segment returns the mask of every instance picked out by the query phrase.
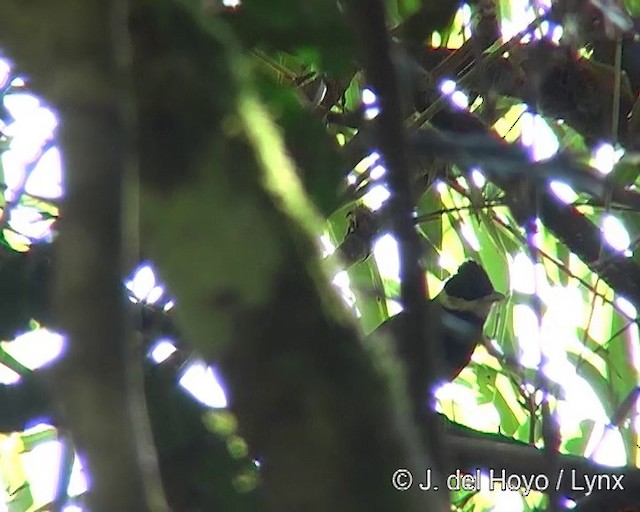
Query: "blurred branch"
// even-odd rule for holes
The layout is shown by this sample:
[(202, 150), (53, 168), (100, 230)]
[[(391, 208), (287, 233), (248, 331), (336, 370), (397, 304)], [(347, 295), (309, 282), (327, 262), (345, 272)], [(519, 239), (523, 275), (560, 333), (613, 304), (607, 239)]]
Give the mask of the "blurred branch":
[[(360, 343), (356, 329), (351, 327), (322, 267), (315, 243), (322, 224), (307, 198), (284, 147), (283, 140), (245, 74), (246, 59), (235, 38), (215, 16), (206, 17), (191, 2), (146, 2), (131, 22), (136, 60), (136, 86), (139, 99), (140, 143), (145, 251), (154, 260), (180, 306), (179, 326), (188, 341), (220, 371), (230, 405), (252, 457), (259, 459), (264, 492), (273, 510), (342, 511), (371, 508), (412, 510), (410, 504), (425, 499), (417, 493), (397, 493), (389, 483), (390, 476), (416, 450), (407, 434), (406, 398), (398, 393), (397, 375), (387, 371), (393, 358), (373, 360)], [(226, 129), (228, 119), (234, 119), (234, 130)], [(160, 130), (157, 119), (165, 121)]]
[[(558, 485), (559, 492), (579, 502), (576, 510), (585, 511), (612, 512), (626, 505), (634, 504), (640, 488), (640, 469), (633, 467), (615, 468), (598, 464), (586, 458), (570, 455), (558, 454), (558, 469), (563, 472), (562, 477), (555, 475), (549, 485)], [(504, 468), (507, 474), (534, 475), (545, 474), (548, 464), (544, 451), (533, 446), (507, 438), (498, 434), (480, 433), (469, 428), (452, 422), (447, 422), (447, 441), (459, 468), (469, 469), (479, 467), (493, 470), (498, 473)], [(592, 496), (585, 497), (585, 477), (592, 481), (600, 475), (622, 475), (624, 491), (616, 490), (596, 489)]]
[[(429, 426), (428, 447), (424, 455), (426, 463), (417, 466), (437, 468), (440, 472), (448, 469), (443, 463), (447, 459), (443, 452), (440, 429), (431, 407), (432, 398), (430, 387), (433, 383), (437, 361), (438, 330), (432, 331), (427, 338), (425, 317), (429, 319), (430, 309), (426, 301), (427, 292), (424, 272), (421, 266), (421, 247), (414, 220), (414, 205), (408, 161), (406, 156), (399, 82), (396, 69), (391, 59), (389, 36), (386, 29), (385, 10), (382, 1), (351, 0), (348, 4), (348, 11), (359, 38), (360, 53), (368, 83), (376, 94), (380, 107), (380, 115), (374, 120), (375, 142), (381, 153), (384, 164), (388, 169), (390, 232), (397, 241), (400, 261), (400, 300), (406, 315), (399, 339), (398, 350), (407, 370), (408, 388), (416, 421)], [(446, 510), (447, 495), (439, 492), (436, 509)], [(429, 399), (425, 408), (425, 393)], [(436, 481), (440, 482), (440, 475), (436, 475)]]
[[(121, 280), (123, 274), (122, 187), (125, 169), (133, 162), (128, 159), (131, 129), (126, 78), (130, 72), (122, 52), (126, 39), (127, 1), (113, 0), (109, 2), (69, 2), (24, 4), (16, 1), (5, 2), (0, 28), (2, 43), (29, 78), (33, 90), (55, 107), (60, 118), (59, 141), (65, 164), (64, 220), (60, 223), (56, 262), (56, 308), (58, 324), (68, 337), (63, 356), (49, 371), (62, 420), (72, 433), (74, 442), (86, 463), (91, 482), (89, 506), (94, 512), (120, 510), (159, 511), (167, 510), (160, 483), (152, 440), (147, 436), (148, 425), (138, 412), (145, 407), (131, 376), (140, 359), (133, 358)], [(24, 34), (39, 34), (35, 39)]]

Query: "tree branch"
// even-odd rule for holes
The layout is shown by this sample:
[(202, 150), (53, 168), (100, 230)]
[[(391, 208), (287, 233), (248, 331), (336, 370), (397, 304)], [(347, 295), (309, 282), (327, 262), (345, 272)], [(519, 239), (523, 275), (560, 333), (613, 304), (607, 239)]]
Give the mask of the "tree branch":
[(123, 275), (121, 218), (122, 182), (127, 160), (127, 139), (129, 132), (121, 101), (126, 92), (120, 79), (131, 71), (122, 65), (119, 40), (126, 31), (127, 4), (122, 0), (81, 2), (70, 0), (54, 3), (6, 1), (0, 27), (0, 38), (29, 77), (32, 88), (55, 106), (60, 120), (58, 135), (64, 161), (66, 194), (63, 203), (64, 218), (60, 221), (56, 260), (56, 306), (59, 325), (68, 337), (64, 354), (51, 370), (54, 392), (65, 423), (73, 433), (74, 442), (86, 462), (91, 479), (90, 507), (94, 512), (120, 510), (167, 510), (160, 484), (152, 441), (147, 436), (148, 425), (138, 411), (144, 408), (141, 380), (134, 384), (130, 364), (140, 365), (139, 357), (134, 357), (121, 281)]

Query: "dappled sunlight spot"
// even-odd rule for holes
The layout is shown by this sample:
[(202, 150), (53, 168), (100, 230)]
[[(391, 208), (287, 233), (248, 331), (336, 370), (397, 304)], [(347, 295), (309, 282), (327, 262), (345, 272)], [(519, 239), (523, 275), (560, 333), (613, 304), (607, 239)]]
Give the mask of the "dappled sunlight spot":
[(471, 31), (472, 13), (471, 8), (467, 2), (461, 6), (459, 11), (460, 15), (461, 22), (464, 29), (464, 36), (466, 40), (471, 38)]
[(52, 433), (55, 432), (56, 427), (47, 422), (42, 419), (36, 419), (32, 422), (28, 422), (22, 434), (24, 436), (28, 436), (32, 435), (41, 434), (48, 431)]
[(566, 361), (561, 363), (553, 362), (545, 365), (544, 373), (547, 377), (561, 386), (564, 392), (564, 398), (557, 401), (557, 413), (560, 426), (565, 430), (575, 431), (578, 427), (580, 422), (586, 420), (592, 420), (597, 423), (604, 424), (609, 421), (602, 403), (589, 383), (582, 377), (577, 374), (574, 366)]
[(10, 72), (11, 68), (8, 62), (0, 57), (0, 87), (3, 87), (7, 82), (10, 76)]
[(484, 102), (482, 96), (477, 96), (474, 101), (473, 101), (469, 107), (470, 112), (476, 112), (481, 106)]
[(548, 34), (549, 28), (549, 23), (546, 19), (540, 23), (540, 24), (534, 31), (534, 35), (536, 39), (540, 39), (544, 36)]
[(4, 183), (6, 187), (5, 196), (10, 201), (15, 200), (16, 193), (22, 188), (26, 176), (25, 162), (23, 162), (15, 151), (9, 149), (0, 153), (1, 166), (3, 170), (4, 179)]
[(622, 252), (626, 251), (630, 247), (631, 241), (629, 234), (622, 222), (614, 216), (607, 214), (602, 220), (601, 230), (605, 240), (613, 249)]
[[(611, 338), (611, 319), (610, 308), (601, 304), (599, 308), (594, 308), (594, 312), (590, 317), (590, 323), (588, 331), (589, 337), (597, 343), (601, 345), (608, 343)], [(604, 375), (606, 375), (606, 368), (607, 364), (603, 357), (597, 353), (593, 353), (589, 351), (585, 351), (583, 343), (580, 350), (575, 352), (582, 355), (585, 359), (596, 367)]]
[(370, 176), (372, 180), (377, 180), (379, 179), (386, 174), (386, 168), (379, 164), (372, 168), (370, 172)]
[[(503, 512), (522, 512), (524, 509), (524, 503), (521, 495), (518, 490), (511, 490), (503, 489), (502, 485), (497, 479), (502, 478), (501, 469), (495, 468), (492, 473), (493, 481), (491, 481), (489, 473), (485, 471), (480, 472), (480, 480), (478, 483), (479, 491), (474, 501), (476, 505), (479, 509)], [(508, 471), (504, 476), (509, 477)]]
[(625, 331), (628, 350), (630, 361), (636, 371), (640, 372), (640, 328), (637, 322), (637, 308), (629, 301), (623, 297), (616, 297), (614, 303), (629, 320), (628, 324)]
[(377, 104), (377, 96), (372, 90), (368, 88), (364, 88), (361, 95), (362, 102), (365, 106), (364, 117), (369, 120), (374, 119), (380, 112), (379, 106)]
[(444, 251), (440, 253), (438, 260), (438, 265), (445, 270), (453, 274), (459, 266), (461, 262), (448, 251)]
[(21, 93), (17, 93), (7, 94), (4, 96), (3, 103), (7, 111), (13, 119), (26, 118), (30, 116), (41, 106), (40, 101), (37, 97), (29, 93), (23, 92)]
[(472, 390), (463, 385), (452, 382), (446, 382), (436, 388), (434, 394), (437, 400), (436, 409), (440, 412), (450, 415), (453, 411), (462, 413), (470, 408), (477, 407), (477, 402), (475, 394)]
[(456, 89), (456, 82), (450, 79), (446, 79), (441, 82), (440, 86), (440, 90), (443, 94), (447, 95), (451, 95)]
[(402, 305), (397, 301), (389, 299), (386, 301), (387, 309), (389, 316), (393, 316), (401, 312), (403, 309)]
[(376, 106), (371, 106), (373, 107), (367, 107), (364, 112), (364, 118), (368, 120), (371, 120), (376, 118), (380, 113), (380, 109)]
[(47, 150), (40, 158), (37, 164), (26, 181), (25, 190), (28, 194), (45, 199), (56, 199), (61, 197), (63, 193), (62, 176), (62, 168), (60, 154), (59, 150), (54, 147)]
[(32, 240), (41, 240), (51, 236), (51, 229), (54, 219), (49, 219), (43, 218), (42, 213), (33, 207), (17, 206), (10, 210), (9, 222), (9, 226), (17, 232), (28, 237)]
[(49, 110), (43, 107), (38, 107), (27, 115), (22, 115), (16, 118), (14, 122), (7, 125), (3, 131), (11, 139), (10, 148), (17, 156), (19, 161), (26, 163), (32, 162), (40, 156), (41, 151), (43, 144), (52, 138), (57, 125), (57, 121), (54, 114)]
[(377, 185), (373, 187), (363, 196), (362, 201), (370, 210), (375, 211), (379, 209), (390, 197), (390, 193), (386, 187), (382, 185)]
[(637, 310), (635, 306), (628, 300), (624, 297), (618, 296), (614, 301), (617, 307), (626, 315), (633, 320), (637, 319)]
[(87, 492), (90, 483), (86, 473), (85, 474), (84, 466), (78, 456), (76, 456), (73, 464), (67, 492), (70, 497), (75, 497)]
[[(373, 151), (368, 155), (363, 158), (354, 168), (355, 172), (359, 174), (364, 172), (376, 163), (380, 158), (380, 153)], [(354, 178), (355, 180), (355, 175)]]
[(222, 2), (225, 7), (236, 8), (240, 6), (241, 4), (241, 0), (222, 0)]
[(471, 178), (476, 187), (481, 188), (486, 184), (486, 180), (484, 176), (480, 170), (476, 168), (474, 168), (471, 172)]
[(155, 286), (149, 293), (146, 298), (146, 302), (149, 304), (154, 304), (161, 298), (164, 293), (164, 288), (160, 286)]
[(467, 179), (461, 176), (456, 178), (456, 181), (464, 190), (468, 191), (469, 190), (469, 186), (467, 182)]
[(356, 298), (351, 288), (350, 278), (349, 277), (348, 272), (343, 270), (337, 273), (333, 278), (332, 283), (339, 291), (343, 300), (344, 300), (347, 306), (355, 311), (357, 317), (361, 316), (359, 310), (355, 307), (356, 303)]
[(551, 34), (550, 39), (555, 45), (559, 44), (564, 34), (564, 30), (562, 26), (560, 25), (553, 25), (553, 28)]
[[(639, 433), (640, 431), (640, 403), (638, 403), (635, 409), (635, 414), (632, 421), (632, 427), (634, 431), (634, 432)], [(636, 461), (638, 456), (640, 456), (640, 454), (639, 453), (636, 457)], [(636, 464), (638, 464), (637, 461)]]
[[(624, 336), (631, 365), (640, 373), (640, 328), (637, 322), (638, 317), (636, 307), (624, 297), (619, 296), (615, 298), (614, 303), (620, 311), (618, 314), (627, 323), (623, 333), (620, 333)], [(600, 338), (608, 339), (606, 330)]]
[(501, 21), (501, 31), (502, 35), (505, 40), (511, 39), (527, 27), (536, 17), (535, 11), (531, 5), (531, 3), (526, 0), (510, 0), (509, 6), (510, 10), (510, 18), (503, 17)]
[[(355, 166), (352, 171), (347, 174), (347, 183), (350, 185), (354, 185), (358, 182), (359, 176), (365, 173), (375, 165), (380, 159), (380, 153), (373, 151), (358, 162)], [(373, 181), (374, 180), (378, 179), (378, 175), (383, 174), (385, 169), (381, 166), (382, 171), (380, 170), (371, 170), (370, 175)]]
[(585, 451), (585, 456), (593, 459), (594, 462), (611, 467), (622, 466), (627, 465), (627, 458), (624, 441), (622, 435), (618, 429), (607, 425), (597, 424), (593, 431), (586, 450)]
[(542, 373), (552, 381), (564, 387), (566, 385), (572, 383), (576, 376), (576, 371), (574, 366), (565, 358), (561, 358), (549, 359), (545, 365), (541, 369)]
[(593, 150), (589, 164), (605, 175), (611, 173), (615, 165), (624, 154), (624, 149), (616, 149), (609, 143), (603, 143)]
[(523, 252), (519, 252), (513, 259), (509, 258), (510, 267), (509, 271), (511, 288), (517, 292), (529, 295), (533, 295), (536, 291), (536, 281), (535, 268), (534, 264), (528, 256)]
[(438, 401), (455, 401), (461, 404), (470, 406), (476, 402), (473, 392), (468, 388), (460, 384), (453, 382), (448, 382), (441, 385), (435, 390), (434, 395)]
[(576, 329), (587, 320), (588, 313), (585, 308), (585, 303), (581, 291), (575, 286), (570, 287), (556, 286), (551, 287), (545, 298), (547, 308), (542, 319), (542, 328), (543, 350), (548, 357), (556, 357), (563, 356), (571, 338), (575, 337)]
[(440, 83), (440, 89), (443, 94), (449, 98), (451, 104), (456, 107), (462, 109), (467, 109), (469, 106), (469, 100), (467, 95), (463, 92), (457, 89), (456, 82), (450, 79), (446, 79)]
[(0, 364), (0, 384), (9, 385), (14, 384), (20, 381), (20, 375), (13, 370), (2, 364)]
[(331, 255), (335, 252), (336, 248), (332, 243), (327, 233), (320, 236), (320, 240), (322, 252), (322, 258), (325, 258)]
[(571, 186), (564, 182), (559, 180), (553, 180), (549, 183), (549, 187), (553, 194), (561, 201), (566, 204), (570, 204), (576, 201), (578, 195)]
[(559, 44), (564, 32), (564, 30), (562, 26), (547, 20), (545, 20), (540, 23), (539, 27), (534, 30), (534, 35), (535, 39), (542, 39), (544, 38), (556, 45)]
[(513, 106), (499, 119), (494, 124), (494, 130), (507, 142), (512, 143), (517, 140), (520, 135), (521, 124), (522, 118), (521, 118), (527, 107), (525, 104), (518, 104)]
[(397, 242), (390, 234), (386, 234), (377, 240), (374, 244), (373, 251), (380, 274), (383, 278), (399, 279), (400, 264), (398, 246)]
[(522, 365), (529, 368), (535, 368), (539, 365), (541, 356), (540, 349), (540, 336), (538, 319), (534, 311), (529, 305), (521, 304), (516, 304), (513, 309), (513, 323), (514, 335), (519, 339), (520, 355), (519, 360)]
[[(498, 490), (495, 494), (493, 507), (492, 508), (492, 512), (520, 512), (524, 510), (524, 503), (519, 490)], [(500, 484), (498, 484), (498, 488), (500, 488)]]
[(474, 230), (467, 222), (461, 224), (461, 233), (464, 238), (468, 243), (474, 251), (480, 251), (481, 247), (480, 242)]
[(446, 40), (446, 47), (450, 49), (459, 49), (470, 36), (470, 27), (464, 27), (464, 21), (470, 17), (464, 12), (461, 6), (456, 12), (451, 29)]
[(544, 397), (544, 392), (529, 382), (524, 382), (519, 388), (524, 391), (528, 396), (532, 398), (533, 402), (538, 405), (541, 404)]
[(35, 503), (48, 503), (52, 501), (55, 495), (60, 465), (60, 459), (62, 451), (62, 444), (58, 441), (53, 440), (40, 443), (35, 446), (29, 451), (24, 453), (22, 458), (24, 466), (30, 484), (30, 488)]
[(495, 338), (490, 338), (487, 340), (489, 344), (497, 354), (503, 354), (503, 349)]
[(127, 287), (139, 298), (144, 298), (151, 290), (155, 285), (155, 276), (153, 270), (149, 265), (146, 264), (139, 267), (135, 272), (133, 279), (127, 283)]
[(435, 396), (437, 400), (436, 409), (453, 420), (471, 426), (476, 429), (484, 431), (496, 431), (500, 424), (500, 417), (493, 403), (478, 404), (476, 392), (468, 387), (452, 382), (448, 382), (439, 386), (435, 391)]
[(541, 116), (528, 112), (524, 112), (521, 117), (521, 139), (523, 146), (529, 150), (529, 154), (533, 161), (539, 161), (548, 159), (555, 155), (559, 148), (559, 143), (555, 134)]
[(29, 369), (33, 370), (41, 367), (53, 361), (61, 355), (65, 346), (65, 340), (63, 336), (57, 333), (41, 328), (23, 334), (17, 337), (12, 342), (1, 342), (2, 349)]
[(503, 211), (499, 209), (495, 209), (494, 212), (497, 219), (502, 223), (507, 226), (513, 223), (511, 221), (509, 218), (504, 211)]
[(469, 104), (468, 96), (460, 90), (456, 90), (456, 91), (452, 93), (450, 97), (451, 99), (451, 103), (455, 106), (461, 109), (465, 109), (468, 108)]
[(156, 342), (151, 348), (149, 352), (149, 357), (156, 363), (160, 363), (164, 361), (170, 357), (177, 349), (171, 341), (167, 339), (161, 339)]
[(575, 508), (577, 504), (575, 501), (568, 498), (562, 498), (561, 505), (568, 509), (573, 509)]
[(133, 278), (125, 282), (125, 286), (134, 296), (129, 298), (134, 302), (143, 301), (148, 304), (156, 304), (164, 294), (164, 287), (157, 285), (156, 278), (154, 271), (150, 265), (145, 263), (138, 267), (134, 272)]
[(198, 400), (209, 407), (216, 408), (223, 408), (227, 407), (227, 400), (226, 395), (214, 370), (201, 362), (197, 362), (188, 367), (178, 382)]
[(368, 106), (375, 104), (377, 102), (377, 98), (376, 94), (372, 90), (368, 88), (364, 88), (362, 91), (361, 98), (363, 103)]
[(529, 233), (528, 235), (529, 241), (535, 248), (539, 248), (543, 247), (544, 241), (544, 232), (545, 228), (540, 218), (535, 218), (535, 230), (532, 237)]

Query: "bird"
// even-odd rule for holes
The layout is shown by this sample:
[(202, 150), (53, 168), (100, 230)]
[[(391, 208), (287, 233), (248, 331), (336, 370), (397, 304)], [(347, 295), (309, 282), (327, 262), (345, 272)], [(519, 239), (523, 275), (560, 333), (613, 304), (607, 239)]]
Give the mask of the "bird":
[[(469, 260), (462, 263), (455, 274), (447, 280), (442, 291), (430, 302), (437, 306), (438, 317), (430, 314), (429, 318), (440, 318), (440, 346), (437, 351), (443, 359), (443, 365), (437, 365), (439, 377), (447, 381), (453, 381), (468, 364), (477, 345), (482, 342), (484, 325), (494, 304), (503, 300), (505, 295), (495, 290), (489, 277), (483, 267), (473, 260)], [(382, 323), (368, 338), (382, 334), (391, 334), (397, 341), (404, 322), (405, 312), (400, 312)], [(434, 332), (434, 325), (425, 325), (424, 333)]]

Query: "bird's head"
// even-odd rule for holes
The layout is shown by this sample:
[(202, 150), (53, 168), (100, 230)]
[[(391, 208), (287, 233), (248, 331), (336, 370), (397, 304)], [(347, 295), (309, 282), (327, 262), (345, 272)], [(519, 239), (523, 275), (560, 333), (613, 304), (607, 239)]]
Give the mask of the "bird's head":
[(475, 261), (469, 260), (462, 264), (455, 275), (448, 279), (438, 298), (444, 308), (451, 311), (469, 313), (484, 323), (493, 305), (506, 297), (495, 290), (485, 270)]

